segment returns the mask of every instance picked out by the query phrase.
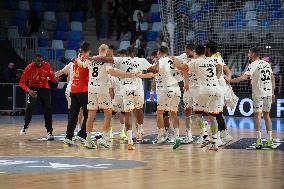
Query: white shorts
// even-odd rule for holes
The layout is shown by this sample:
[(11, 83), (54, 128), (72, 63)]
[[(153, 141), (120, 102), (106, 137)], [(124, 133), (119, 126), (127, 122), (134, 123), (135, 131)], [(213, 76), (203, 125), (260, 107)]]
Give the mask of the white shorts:
[(112, 105), (113, 111), (118, 112), (119, 112), (123, 111), (124, 107), (123, 109), (123, 96), (121, 95), (115, 95), (113, 100), (112, 101)]
[(221, 91), (216, 87), (198, 87), (195, 92), (196, 92), (196, 95), (194, 96), (193, 109), (195, 111), (200, 111), (212, 114), (217, 114), (223, 111), (223, 102), (224, 97)]
[(193, 96), (195, 88), (196, 87), (190, 87), (189, 90), (184, 92), (183, 96), (184, 108), (192, 108), (193, 104)]
[(71, 94), (70, 96), (71, 90), (71, 86), (67, 85), (65, 92), (65, 94), (67, 101), (68, 109), (70, 109), (71, 103)]
[(169, 88), (164, 88), (160, 90), (157, 90), (157, 110), (169, 111), (173, 111), (177, 112), (178, 111), (178, 107), (181, 99), (181, 92), (179, 87), (167, 87)]
[[(90, 110), (107, 109), (112, 109), (112, 105), (111, 100), (109, 93), (98, 93), (93, 90), (89, 90), (88, 93), (88, 100), (87, 109)], [(108, 91), (109, 90), (105, 91), (108, 92)]]
[(139, 109), (143, 108), (144, 102), (144, 91), (140, 90), (133, 90), (131, 91), (125, 91), (121, 92), (123, 93), (123, 111), (127, 112), (131, 111), (135, 109)]
[(272, 101), (272, 97), (270, 96), (266, 97), (253, 97), (253, 111), (256, 112), (270, 112)]

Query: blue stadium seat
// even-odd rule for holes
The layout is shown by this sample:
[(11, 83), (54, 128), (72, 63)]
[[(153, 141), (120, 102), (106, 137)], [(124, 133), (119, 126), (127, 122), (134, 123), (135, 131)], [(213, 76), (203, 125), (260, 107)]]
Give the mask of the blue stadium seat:
[(48, 47), (48, 39), (46, 38), (39, 38), (38, 41), (38, 46), (41, 47)]
[(44, 12), (44, 20), (49, 21), (56, 21), (56, 19), (55, 12), (51, 11), (48, 11)]
[(281, 18), (282, 18), (282, 16), (281, 11), (277, 10), (273, 10), (271, 14), (271, 19), (273, 20), (277, 20)]
[(160, 14), (159, 12), (155, 12), (151, 14), (151, 18), (150, 21), (153, 22), (160, 22), (161, 21)]
[(244, 10), (246, 11), (250, 11), (255, 10), (255, 2), (253, 1), (248, 1), (245, 3)]
[(274, 11), (275, 10), (279, 10), (281, 6), (281, 4), (280, 0), (272, 0), (269, 5), (269, 10)]
[(235, 24), (234, 20), (226, 20), (225, 22), (224, 20), (223, 27), (226, 29), (233, 27)]
[(194, 31), (189, 31), (187, 37), (186, 35), (186, 40), (189, 41), (194, 41), (195, 37), (195, 35)]
[(38, 14), (40, 14), (44, 9), (42, 2), (38, 1), (39, 2), (34, 2), (33, 7)]
[(63, 49), (55, 49), (54, 52), (55, 54), (55, 58), (58, 60), (62, 58), (63, 56)]
[(53, 35), (53, 39), (58, 40), (64, 40), (65, 36), (64, 38), (64, 31), (55, 31)]
[(213, 9), (214, 11), (214, 2), (213, 1), (209, 1), (205, 3), (203, 9), (203, 11), (207, 13), (212, 11)]
[(81, 39), (81, 32), (79, 31), (72, 31), (68, 33), (70, 34), (69, 35), (68, 40), (76, 41), (80, 41)]
[(181, 13), (188, 14), (190, 10), (189, 9), (187, 5), (181, 4), (180, 6), (179, 4), (178, 11), (177, 9), (178, 13)]
[(256, 20), (249, 20), (247, 25), (249, 28), (253, 27), (257, 27), (258, 25), (258, 21)]
[(150, 9), (150, 13), (159, 12), (160, 12), (160, 8), (159, 4), (152, 4)]
[(76, 12), (72, 12), (72, 21), (77, 21), (84, 22), (85, 18), (84, 20), (84, 13), (81, 11), (74, 11)]
[(17, 8), (17, 3), (15, 1), (9, 0), (5, 0), (4, 4), (4, 8), (8, 10), (16, 10)]
[(129, 47), (130, 47), (130, 41), (121, 41), (119, 46), (119, 50), (126, 49)]
[(237, 23), (239, 21), (243, 21), (245, 18), (245, 13), (242, 11), (237, 11), (234, 16), (234, 19)]
[(63, 41), (61, 40), (52, 40), (52, 48), (55, 49), (64, 49)]
[(202, 15), (200, 11), (199, 12), (195, 12), (195, 13), (191, 15), (191, 18), (193, 22), (197, 22), (201, 20), (202, 19)]
[(77, 55), (76, 51), (71, 49), (67, 49), (65, 52), (65, 58), (69, 61), (73, 60), (72, 59), (77, 57)]
[(59, 21), (57, 24), (56, 30), (58, 31), (62, 31), (66, 32), (69, 31), (68, 25), (67, 21)]
[(72, 21), (71, 24), (71, 30), (74, 31), (82, 31), (83, 30), (83, 26), (81, 22), (77, 21)]
[(147, 42), (152, 41), (156, 41), (156, 40), (158, 36), (158, 32), (157, 32), (152, 31), (148, 33), (147, 36)]
[(205, 41), (206, 37), (206, 32), (204, 31), (197, 31), (196, 34), (196, 38), (199, 39), (197, 40), (201, 42)]
[(79, 47), (79, 42), (77, 41), (69, 40), (68, 43), (67, 48), (69, 49), (78, 51)]
[(148, 22), (143, 22), (143, 24), (142, 22), (140, 26), (141, 30), (142, 31), (147, 31), (149, 27)]
[(199, 3), (196, 3), (192, 4), (192, 6), (190, 10), (191, 13), (196, 13), (200, 11), (201, 11), (201, 4)]
[(41, 54), (42, 56), (45, 60), (48, 60), (49, 59), (49, 55), (47, 54), (49, 54), (47, 49), (45, 48), (39, 48), (38, 54), (39, 52), (40, 56)]
[(18, 7), (20, 10), (29, 11), (30, 10), (30, 6), (29, 1), (19, 1), (18, 3)]
[(262, 20), (261, 25), (262, 27), (269, 28), (270, 27), (272, 23), (270, 18), (265, 18), (267, 19)]
[(252, 20), (256, 20), (257, 18), (257, 12), (255, 11), (249, 11), (246, 13), (245, 20), (247, 21)]
[(18, 10), (16, 13), (16, 18), (20, 20), (27, 20), (27, 18), (28, 16), (26, 11), (22, 10)]
[(260, 2), (259, 0), (256, 6), (256, 8), (259, 12), (263, 12), (266, 11), (268, 7), (266, 1), (262, 0)]
[(161, 22), (154, 22), (152, 26), (152, 31), (154, 31), (158, 32), (162, 30), (162, 26)]

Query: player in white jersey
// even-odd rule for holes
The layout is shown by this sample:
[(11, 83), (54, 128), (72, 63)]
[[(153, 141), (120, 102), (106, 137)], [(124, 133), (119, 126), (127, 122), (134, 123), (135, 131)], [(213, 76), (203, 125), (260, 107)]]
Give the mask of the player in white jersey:
[[(104, 120), (103, 133), (102, 138), (98, 140), (98, 144), (106, 148), (109, 148), (109, 137), (110, 125), (112, 113), (112, 107), (111, 100), (109, 92), (108, 79), (108, 74), (115, 72), (111, 64), (106, 63), (101, 61), (92, 61), (88, 60), (83, 62), (79, 62), (79, 65), (82, 65), (84, 67), (88, 67), (89, 71), (88, 94), (88, 104), (87, 108), (88, 108), (87, 132), (87, 136), (85, 144), (86, 148), (96, 148), (92, 141), (91, 137), (91, 133), (93, 128), (93, 123), (96, 113), (98, 109), (102, 109), (104, 112)], [(99, 57), (103, 57), (107, 56), (109, 49), (107, 45), (103, 44), (99, 47)]]
[[(71, 90), (71, 86), (73, 78), (74, 73), (73, 72), (73, 63), (72, 61), (68, 64), (62, 69), (54, 73), (57, 78), (61, 76), (62, 75), (68, 75), (67, 80), (67, 86), (65, 90), (65, 96), (67, 100), (68, 117), (69, 117), (69, 113), (71, 104), (71, 95), (70, 97)], [(83, 119), (83, 112), (81, 108), (78, 116), (77, 127), (78, 132), (80, 130)]]
[[(194, 100), (193, 105), (193, 109), (196, 115), (199, 122), (204, 123), (204, 121), (199, 121), (203, 119), (201, 114), (204, 112), (208, 114), (211, 122), (212, 139), (209, 149), (214, 150), (218, 150), (217, 140), (218, 126), (216, 118), (216, 114), (222, 111), (223, 106), (220, 102), (220, 98), (222, 98), (222, 93), (220, 93), (219, 86), (218, 77), (219, 79), (221, 73), (221, 69), (220, 65), (216, 65), (211, 59), (206, 58), (205, 53), (205, 47), (202, 45), (197, 45), (195, 50), (196, 54), (196, 58), (189, 66), (189, 70), (194, 73), (195, 73), (197, 86), (195, 90)], [(203, 132), (204, 137), (204, 141), (200, 147), (203, 147), (209, 144), (208, 136)], [(189, 84), (187, 80), (185, 80), (185, 89), (187, 89)]]
[[(222, 88), (222, 91), (226, 91), (229, 86), (226, 82), (229, 82), (231, 78), (231, 72), (227, 65), (225, 63), (223, 59), (217, 49), (217, 44), (213, 41), (208, 41), (205, 46), (206, 48), (206, 56), (210, 58), (217, 64), (221, 65), (222, 70), (221, 73), (219, 80), (220, 87)], [(227, 130), (227, 129), (224, 116), (223, 111), (216, 115), (216, 117), (218, 124), (218, 138), (217, 140), (218, 146), (222, 146), (227, 144), (228, 143), (233, 139), (229, 134)], [(219, 102), (224, 106), (225, 104), (224, 102), (225, 98), (224, 98)]]
[(236, 83), (242, 81), (251, 79), (252, 91), (253, 104), (255, 124), (257, 135), (256, 149), (261, 149), (263, 146), (261, 138), (261, 118), (263, 113), (265, 121), (267, 131), (268, 135), (267, 136), (267, 140), (265, 144), (266, 147), (270, 147), (273, 145), (272, 130), (272, 124), (269, 113), (270, 113), (271, 105), (275, 100), (274, 92), (275, 86), (275, 79), (271, 67), (269, 63), (265, 61), (260, 59), (260, 48), (254, 47), (249, 50), (248, 56), (251, 62), (247, 68), (244, 74), (236, 78), (231, 80), (231, 83)]
[[(137, 83), (137, 78), (121, 78), (122, 88), (123, 102), (123, 106), (125, 114), (125, 123), (127, 132), (128, 144), (128, 150), (133, 150), (135, 149), (134, 144), (132, 138), (132, 113), (135, 109), (139, 109), (143, 108), (144, 100), (144, 93), (141, 93), (141, 92)], [(149, 69), (151, 69), (152, 65), (145, 59), (144, 58), (130, 57), (98, 57), (93, 60), (114, 63), (116, 68), (127, 74), (131, 73), (136, 75), (138, 73), (137, 72)]]

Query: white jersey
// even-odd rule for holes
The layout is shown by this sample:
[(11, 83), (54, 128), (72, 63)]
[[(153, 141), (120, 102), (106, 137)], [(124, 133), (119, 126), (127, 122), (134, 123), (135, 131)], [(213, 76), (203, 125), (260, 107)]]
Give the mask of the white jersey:
[(121, 85), (120, 78), (112, 76), (110, 76), (109, 79), (109, 87), (112, 88), (113, 88), (115, 96), (116, 95), (121, 95)]
[(255, 97), (263, 97), (272, 96), (273, 93), (272, 90), (271, 74), (273, 73), (271, 67), (269, 63), (263, 60), (257, 60), (249, 64), (249, 65), (245, 73), (243, 74), (249, 75), (251, 78), (252, 92), (252, 96)]
[(214, 54), (210, 57), (208, 58), (210, 59), (217, 65), (221, 65), (222, 67), (222, 69), (220, 77), (218, 80), (219, 80), (219, 84), (224, 87), (226, 86), (226, 81), (225, 81), (223, 68), (225, 65), (225, 63), (223, 59), (219, 53), (216, 53)]
[(108, 70), (112, 68), (113, 65), (109, 63), (100, 62), (92, 61), (84, 61), (83, 63), (83, 67), (88, 67), (89, 71), (89, 79), (88, 86), (93, 89), (99, 89), (103, 88), (104, 89), (108, 87), (108, 81), (109, 79), (108, 74)]
[(67, 84), (67, 88), (70, 89), (71, 89), (71, 86), (74, 75), (73, 70), (73, 62), (71, 62), (65, 66), (62, 70), (63, 73), (69, 76), (69, 80)]
[[(145, 70), (152, 66), (145, 58), (141, 58), (135, 57), (134, 58), (128, 57), (114, 57), (114, 61), (116, 68), (122, 71), (127, 72), (137, 72)], [(136, 90), (141, 88), (141, 81), (143, 80), (137, 80), (137, 78), (121, 78), (121, 81), (123, 89), (127, 91)]]
[(196, 84), (199, 86), (214, 87), (218, 87), (219, 85), (216, 72), (216, 65), (213, 60), (209, 58), (204, 58), (200, 57), (196, 59), (190, 64), (190, 70), (195, 73), (196, 79)]
[(161, 77), (159, 81), (159, 85), (163, 86), (161, 87), (166, 87), (174, 85), (177, 85), (180, 80), (179, 79), (177, 76), (177, 74), (180, 74), (174, 66), (174, 64), (173, 60), (168, 57), (163, 57), (159, 59), (159, 77)]

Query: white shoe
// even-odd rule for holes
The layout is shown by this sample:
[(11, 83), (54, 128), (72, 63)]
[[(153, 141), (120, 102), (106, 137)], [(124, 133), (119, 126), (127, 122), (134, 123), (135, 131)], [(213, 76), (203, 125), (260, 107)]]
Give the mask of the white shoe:
[(96, 149), (97, 147), (93, 142), (92, 140), (86, 140), (84, 144), (85, 147), (89, 149)]
[(22, 128), (20, 131), (20, 136), (26, 135), (27, 133), (27, 128), (25, 129), (26, 128)]
[(87, 140), (79, 136), (75, 136), (74, 138), (75, 140), (79, 140), (80, 142), (84, 144), (86, 141)]
[(197, 140), (196, 142), (197, 144), (201, 144), (203, 141), (203, 135), (200, 135)]
[(233, 137), (231, 135), (230, 136), (226, 130), (225, 131), (221, 131), (221, 138), (223, 142), (224, 146), (225, 145), (227, 144), (233, 140)]
[(158, 136), (157, 139), (157, 144), (161, 144), (165, 142), (166, 140), (167, 139), (163, 136)]
[(217, 138), (217, 146), (220, 147), (224, 145), (223, 141), (222, 140), (220, 135), (220, 131), (218, 131)]
[(47, 136), (47, 140), (52, 141), (50, 140), (54, 140), (54, 137), (52, 133), (50, 132), (48, 132)]
[(110, 146), (106, 140), (102, 138), (101, 138), (97, 140), (97, 144), (98, 144), (103, 147), (106, 148), (110, 148)]
[(74, 141), (67, 138), (66, 138), (63, 140), (64, 144), (70, 145), (74, 145)]
[(183, 140), (182, 143), (186, 143), (187, 144), (193, 142), (193, 138), (191, 134), (187, 135)]

